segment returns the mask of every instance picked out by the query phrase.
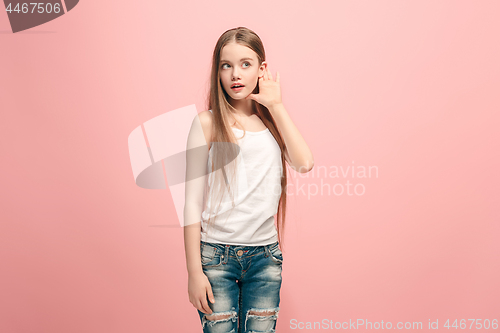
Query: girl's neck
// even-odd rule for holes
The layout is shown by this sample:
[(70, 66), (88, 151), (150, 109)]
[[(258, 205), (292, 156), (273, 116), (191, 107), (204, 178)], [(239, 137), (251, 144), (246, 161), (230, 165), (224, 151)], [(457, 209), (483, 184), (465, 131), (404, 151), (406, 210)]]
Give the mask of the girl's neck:
[(257, 111), (254, 106), (254, 105), (251, 100), (246, 100), (244, 99), (240, 100), (231, 100), (230, 104), (238, 111), (231, 111), (241, 117), (249, 117), (256, 113), (257, 113)]

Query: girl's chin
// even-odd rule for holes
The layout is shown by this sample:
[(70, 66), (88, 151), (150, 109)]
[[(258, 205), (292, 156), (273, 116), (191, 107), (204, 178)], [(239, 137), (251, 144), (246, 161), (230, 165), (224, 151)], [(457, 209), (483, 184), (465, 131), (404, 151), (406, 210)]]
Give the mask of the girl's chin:
[(234, 95), (233, 93), (232, 97), (230, 94), (230, 98), (234, 100), (245, 100), (248, 95), (249, 97), (249, 94), (240, 94)]

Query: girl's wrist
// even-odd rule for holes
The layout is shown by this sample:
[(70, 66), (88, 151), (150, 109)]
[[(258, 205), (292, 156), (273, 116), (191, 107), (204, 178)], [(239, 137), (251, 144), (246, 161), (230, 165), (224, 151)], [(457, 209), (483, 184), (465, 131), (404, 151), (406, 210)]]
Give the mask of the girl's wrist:
[(202, 262), (198, 262), (194, 265), (188, 265), (187, 270), (188, 271), (188, 275), (196, 275), (202, 273), (203, 273), (203, 269), (201, 263)]
[(204, 270), (200, 267), (201, 268), (197, 269), (188, 270), (188, 276), (195, 276), (200, 274), (204, 274), (203, 271)]
[(275, 103), (269, 106), (268, 108), (270, 112), (274, 112), (279, 111), (282, 109), (284, 109), (283, 103), (281, 102), (277, 102), (279, 103)]

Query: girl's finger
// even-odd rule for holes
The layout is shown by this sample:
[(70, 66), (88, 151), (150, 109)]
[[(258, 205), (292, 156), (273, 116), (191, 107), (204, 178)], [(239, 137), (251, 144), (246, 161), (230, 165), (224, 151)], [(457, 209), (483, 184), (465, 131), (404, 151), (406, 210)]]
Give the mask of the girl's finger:
[(203, 310), (201, 311), (209, 314), (213, 313), (212, 312), (209, 306), (206, 298), (206, 294), (205, 293), (205, 297), (201, 299), (201, 307)]
[(280, 81), (280, 76), (278, 71), (277, 73), (276, 82), (279, 83)]
[(270, 80), (274, 80), (272, 74), (272, 73), (269, 69), (269, 76)]
[(201, 306), (201, 304), (199, 300), (195, 300), (197, 301), (193, 302), (193, 304), (195, 307), (196, 308), (200, 311), (203, 312), (203, 310)]

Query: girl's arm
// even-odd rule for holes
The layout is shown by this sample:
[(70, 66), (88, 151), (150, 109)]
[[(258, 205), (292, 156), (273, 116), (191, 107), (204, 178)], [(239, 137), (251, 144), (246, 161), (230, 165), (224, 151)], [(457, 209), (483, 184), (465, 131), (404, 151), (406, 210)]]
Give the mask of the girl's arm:
[(203, 194), (205, 186), (206, 174), (206, 169), (208, 158), (208, 150), (210, 142), (210, 137), (211, 115), (209, 111), (205, 111), (196, 116), (192, 124), (188, 138), (186, 153), (186, 179), (185, 196), (184, 219), (184, 237), (187, 269), (189, 274), (202, 272), (200, 248), (201, 216), (203, 209)]
[(188, 138), (186, 153), (186, 177), (184, 217), (184, 242), (185, 246), (186, 262), (188, 273), (188, 292), (190, 301), (199, 311), (210, 314), (213, 313), (207, 302), (207, 296), (213, 304), (214, 300), (211, 285), (202, 268), (200, 248), (201, 232), (201, 217), (203, 209), (203, 196), (205, 187), (206, 171), (211, 134), (212, 117), (210, 111), (204, 111), (196, 116), (192, 124)]
[(274, 119), (280, 131), (287, 148), (285, 151), (285, 157), (289, 165), (296, 171), (303, 173), (309, 172), (314, 167), (314, 161), (312, 153), (299, 131), (295, 125), (281, 102), (269, 106), (268, 108)]
[(245, 99), (252, 99), (268, 108), (282, 136), (286, 146), (285, 155), (285, 159), (292, 168), (300, 173), (305, 173), (310, 171), (314, 165), (314, 161), (312, 153), (299, 131), (296, 127), (283, 106), (281, 97), (280, 76), (278, 71), (276, 80), (274, 80), (271, 72), (268, 67), (266, 62), (263, 62), (263, 71), (262, 76), (259, 76), (259, 94), (250, 94)]

